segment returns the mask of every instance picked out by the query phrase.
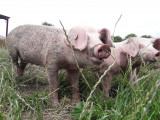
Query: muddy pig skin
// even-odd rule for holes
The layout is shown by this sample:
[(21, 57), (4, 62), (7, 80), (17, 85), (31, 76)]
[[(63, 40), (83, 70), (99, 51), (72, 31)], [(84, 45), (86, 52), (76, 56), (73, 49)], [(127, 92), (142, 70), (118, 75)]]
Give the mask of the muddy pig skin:
[[(11, 57), (13, 63), (16, 67), (16, 72), (18, 76), (22, 76), (25, 68), (28, 62), (29, 63), (44, 66), (46, 67), (51, 92), (50, 99), (53, 106), (59, 104), (58, 95), (58, 83), (59, 85), (58, 76), (58, 70), (63, 69), (67, 69), (72, 89), (72, 101), (77, 103), (80, 102), (79, 87), (79, 71), (76, 64), (67, 40), (63, 30), (54, 27), (34, 25), (23, 25), (16, 28), (10, 32), (7, 38), (6, 42), (7, 48)], [(86, 27), (74, 27), (69, 30), (70, 31), (66, 30), (69, 38), (70, 43), (74, 50), (77, 61), (80, 67), (84, 67), (89, 65), (92, 66), (101, 64), (104, 60), (109, 57), (109, 52), (111, 52), (110, 47), (112, 43), (109, 30), (105, 28), (98, 30), (92, 28)], [(20, 58), (20, 62), (18, 62), (18, 58)]]
[[(132, 84), (133, 83), (135, 82), (137, 77), (136, 74), (137, 70), (143, 62), (151, 63), (156, 62), (160, 60), (160, 38), (143, 38), (135, 37), (133, 38), (129, 38), (126, 40), (121, 42), (115, 43), (114, 44), (115, 48), (111, 47), (111, 56), (110, 54), (109, 58), (105, 59), (103, 63), (101, 64), (100, 71), (102, 73), (112, 64), (115, 62), (115, 63), (109, 72), (105, 75), (103, 80), (102, 83), (105, 97), (108, 98), (109, 96), (109, 91), (111, 87), (111, 84), (113, 75), (119, 74), (120, 73), (124, 74), (126, 71), (128, 67), (129, 63), (128, 64), (129, 58), (131, 58), (131, 62), (134, 63), (132, 67), (132, 70), (129, 76), (129, 80)], [(137, 85), (138, 84), (133, 84), (136, 89)]]

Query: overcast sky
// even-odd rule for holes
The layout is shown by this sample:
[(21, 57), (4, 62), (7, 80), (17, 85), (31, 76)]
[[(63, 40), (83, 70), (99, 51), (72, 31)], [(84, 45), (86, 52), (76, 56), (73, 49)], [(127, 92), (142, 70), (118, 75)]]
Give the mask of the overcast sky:
[[(123, 14), (116, 28), (115, 35), (118, 35), (124, 38), (127, 34), (134, 33), (139, 36), (144, 35), (151, 35), (154, 37), (160, 37), (160, 0), (1, 0), (0, 5), (0, 14), (2, 14), (11, 17), (9, 20), (9, 31), (18, 26), (24, 24), (37, 24), (41, 25), (45, 21), (52, 24), (57, 27), (61, 27), (59, 20), (61, 20), (65, 28), (70, 28), (74, 26), (80, 25), (91, 26), (95, 28), (108, 28), (113, 34), (114, 27), (120, 15)], [(5, 35), (5, 27), (6, 25), (4, 20), (0, 19), (0, 35)]]

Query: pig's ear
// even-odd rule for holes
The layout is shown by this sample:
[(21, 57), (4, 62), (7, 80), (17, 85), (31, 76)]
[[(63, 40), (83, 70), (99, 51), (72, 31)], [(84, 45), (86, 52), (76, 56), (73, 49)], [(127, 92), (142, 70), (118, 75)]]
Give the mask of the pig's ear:
[(132, 57), (136, 57), (137, 53), (138, 55), (139, 49), (139, 42), (135, 39), (129, 38), (122, 44), (121, 49), (123, 53), (126, 53), (128, 54)]
[(105, 44), (107, 44), (111, 47), (113, 47), (113, 43), (111, 37), (110, 31), (108, 29), (104, 28), (99, 30), (98, 31), (100, 35), (100, 40)]
[(154, 40), (153, 43), (153, 47), (158, 50), (160, 50), (160, 38), (158, 38)]
[[(80, 27), (76, 27), (72, 28), (69, 32), (68, 36), (70, 43), (74, 49), (77, 49), (81, 51), (85, 49), (87, 45), (88, 37), (85, 29), (84, 29)], [(68, 46), (70, 46), (68, 41), (65, 39), (64, 40), (65, 44)]]

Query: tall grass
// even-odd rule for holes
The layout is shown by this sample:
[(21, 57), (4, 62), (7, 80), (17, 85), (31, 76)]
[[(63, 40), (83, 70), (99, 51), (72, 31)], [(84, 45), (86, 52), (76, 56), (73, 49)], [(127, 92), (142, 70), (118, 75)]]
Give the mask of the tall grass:
[[(160, 90), (159, 88), (160, 84), (160, 80), (159, 69), (152, 69), (152, 65), (150, 66), (146, 65), (142, 67), (141, 66), (138, 76), (138, 85), (137, 89), (133, 89), (133, 87), (126, 79), (128, 75), (126, 73), (125, 76), (119, 75), (115, 76), (112, 85), (111, 93), (110, 94), (112, 97), (106, 100), (102, 91), (96, 92), (92, 96), (90, 103), (90, 107), (89, 108), (85, 108), (86, 102), (81, 103), (74, 108), (71, 114), (75, 119), (79, 119), (80, 117), (81, 112), (85, 109), (86, 109), (84, 114), (82, 118), (80, 119), (85, 120), (108, 120), (106, 119), (113, 120), (156, 120), (160, 118), (160, 109), (159, 105), (160, 101)], [(116, 96), (115, 98), (115, 94), (116, 92)]]
[[(60, 83), (59, 91), (60, 103), (58, 106), (53, 108), (50, 104), (49, 97), (49, 90), (47, 78), (43, 67), (39, 67), (32, 65), (28, 65), (25, 72), (24, 76), (21, 78), (17, 78), (14, 72), (11, 60), (6, 49), (4, 48), (0, 48), (0, 120), (4, 120), (37, 119), (41, 120), (43, 119), (47, 120), (48, 119), (62, 120), (63, 119), (72, 119), (72, 115), (75, 119), (79, 119), (79, 117), (84, 108), (85, 102), (90, 94), (91, 90), (88, 86), (83, 80), (82, 75), (80, 78), (80, 89), (82, 101), (85, 101), (75, 106), (70, 103), (71, 93), (69, 84), (68, 79), (66, 76), (65, 71), (60, 71), (59, 75)], [(102, 90), (101, 85), (98, 86), (98, 90), (94, 91), (89, 101), (90, 105), (85, 111), (85, 113), (82, 119), (97, 120), (108, 120), (106, 119), (115, 120), (141, 120), (139, 119), (148, 120), (156, 120), (160, 118), (160, 89), (159, 91), (160, 80), (159, 69), (152, 69), (152, 65), (145, 65), (140, 68), (140, 71), (138, 77), (139, 84), (137, 90), (133, 89), (132, 85), (126, 80), (127, 76), (117, 75), (113, 78), (112, 87), (110, 94), (112, 97), (106, 100), (104, 97), (104, 94)], [(94, 73), (89, 69), (91, 68), (87, 68), (82, 71), (91, 88), (94, 86), (97, 81)], [(70, 117), (70, 112), (72, 113)]]
[[(52, 109), (49, 99), (49, 91), (48, 82), (46, 77), (44, 68), (35, 66), (33, 65), (28, 65), (26, 69), (26, 71), (23, 77), (21, 78), (16, 77), (11, 61), (11, 60), (6, 49), (4, 48), (0, 48), (0, 120), (12, 120), (29, 119), (37, 119), (42, 120), (45, 116), (44, 114), (47, 109), (51, 109), (54, 114), (57, 113), (58, 109)], [(47, 118), (53, 118), (55, 117), (51, 115), (51, 116)]]

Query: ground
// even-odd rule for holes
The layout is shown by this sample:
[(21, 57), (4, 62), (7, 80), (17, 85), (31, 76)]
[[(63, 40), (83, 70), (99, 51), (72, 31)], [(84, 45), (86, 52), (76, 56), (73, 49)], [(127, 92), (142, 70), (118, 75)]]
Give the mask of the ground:
[[(76, 104), (72, 104), (70, 99), (64, 96), (60, 99), (60, 103), (59, 105), (55, 107), (51, 107), (51, 106), (48, 108), (42, 108), (41, 113), (42, 116), (44, 120), (73, 120), (73, 119), (70, 114), (70, 113), (74, 107), (75, 105)], [(21, 94), (27, 96), (32, 96), (32, 94), (36, 94), (37, 92), (37, 85), (36, 80), (37, 82), (36, 78), (33, 78), (30, 82), (20, 87), (19, 86)], [(44, 82), (44, 80), (41, 81), (41, 78), (38, 82), (38, 92), (39, 94), (43, 94), (44, 91), (49, 91), (49, 85), (47, 81)], [(22, 119), (27, 120), (31, 118), (31, 115), (33, 120), (38, 118), (36, 114), (32, 114), (31, 111), (26, 111), (22, 113)], [(29, 65), (29, 69), (31, 70), (31, 68)], [(42, 72), (44, 72), (44, 70), (39, 71)], [(38, 67), (42, 69), (44, 68), (40, 67)], [(45, 96), (48, 97), (48, 96), (49, 95)], [(21, 81), (23, 81), (22, 79)]]

